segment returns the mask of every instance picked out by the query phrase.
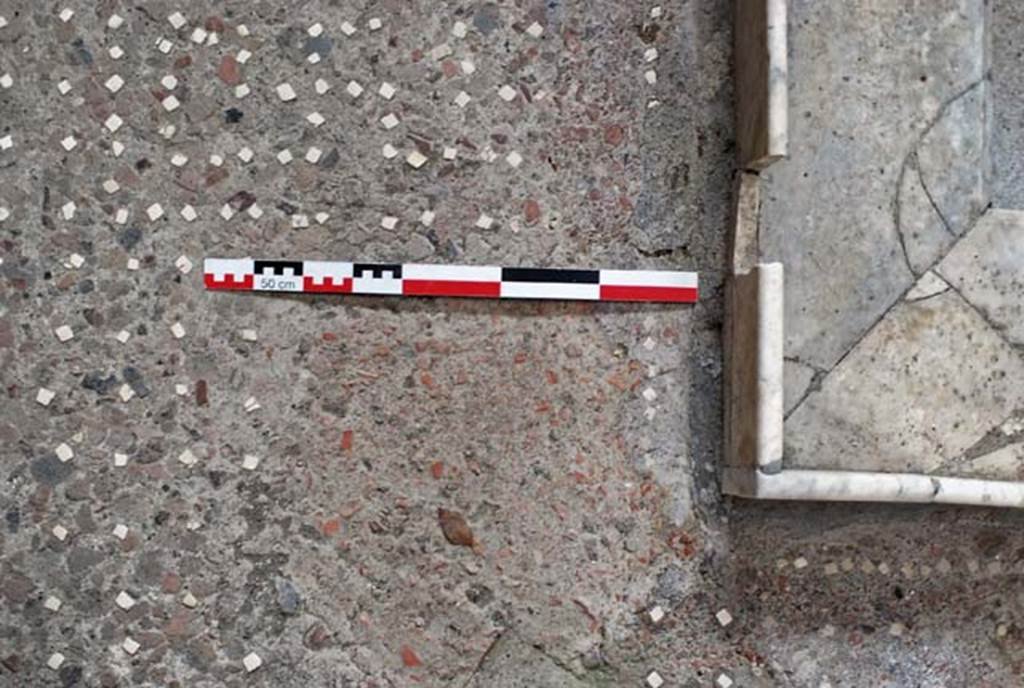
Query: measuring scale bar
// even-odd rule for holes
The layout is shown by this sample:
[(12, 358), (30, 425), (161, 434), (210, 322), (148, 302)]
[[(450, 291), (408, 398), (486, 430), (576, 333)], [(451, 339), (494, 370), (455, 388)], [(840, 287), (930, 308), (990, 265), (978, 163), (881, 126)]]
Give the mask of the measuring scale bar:
[(653, 270), (605, 270), (448, 265), (432, 264), (358, 263), (323, 261), (207, 258), (204, 262), (204, 282), (208, 290), (220, 290), (408, 296), (651, 302), (695, 303), (698, 297), (697, 273)]

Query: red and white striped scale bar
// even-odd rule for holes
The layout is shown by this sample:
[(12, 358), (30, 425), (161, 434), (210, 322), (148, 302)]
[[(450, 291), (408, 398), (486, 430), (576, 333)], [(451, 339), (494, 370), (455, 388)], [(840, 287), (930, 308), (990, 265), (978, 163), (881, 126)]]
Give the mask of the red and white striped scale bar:
[(207, 258), (204, 262), (204, 281), (207, 289), (220, 290), (453, 297), (694, 303), (699, 295), (697, 273), (643, 270), (598, 270), (416, 264), (350, 263), (350, 262)]

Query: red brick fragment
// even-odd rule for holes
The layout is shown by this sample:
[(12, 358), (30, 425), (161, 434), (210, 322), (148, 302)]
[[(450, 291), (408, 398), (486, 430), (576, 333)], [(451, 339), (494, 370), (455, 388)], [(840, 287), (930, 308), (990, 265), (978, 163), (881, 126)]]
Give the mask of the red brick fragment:
[(621, 125), (613, 124), (615, 125), (610, 125), (605, 128), (605, 142), (614, 147), (619, 145), (624, 140), (625, 134), (625, 130)]
[(232, 55), (228, 54), (223, 56), (218, 69), (218, 77), (225, 83), (229, 85), (238, 85), (241, 81), (240, 67), (236, 59)]
[(331, 633), (325, 628), (323, 624), (318, 623), (309, 628), (304, 637), (304, 643), (309, 649), (316, 650), (323, 650), (331, 644)]
[(354, 434), (352, 430), (346, 430), (342, 433), (342, 437), (340, 445), (343, 452), (344, 451), (350, 453), (352, 449), (353, 445), (353, 434)]
[(436, 461), (431, 464), (430, 470), (432, 475), (434, 479), (439, 479), (443, 476), (444, 465), (442, 461)]
[(438, 519), (444, 536), (449, 543), (458, 546), (472, 547), (475, 543), (475, 539), (472, 531), (462, 514), (442, 508), (438, 508)]
[(181, 587), (181, 580), (179, 576), (173, 572), (165, 573), (161, 581), (161, 591), (170, 594), (174, 594), (180, 591)]
[(214, 167), (207, 172), (205, 179), (205, 183), (208, 188), (213, 186), (226, 179), (229, 175), (229, 171), (223, 167)]
[(167, 622), (163, 627), (163, 633), (170, 638), (182, 638), (194, 635), (194, 630), (191, 623), (193, 617), (192, 613), (186, 610), (182, 610), (175, 613)]
[(523, 210), (526, 223), (529, 225), (533, 225), (540, 219), (541, 213), (541, 209), (537, 201), (529, 198), (524, 204)]
[(407, 645), (403, 645), (401, 649), (401, 655), (403, 663), (406, 667), (412, 668), (421, 666), (422, 662), (413, 649)]

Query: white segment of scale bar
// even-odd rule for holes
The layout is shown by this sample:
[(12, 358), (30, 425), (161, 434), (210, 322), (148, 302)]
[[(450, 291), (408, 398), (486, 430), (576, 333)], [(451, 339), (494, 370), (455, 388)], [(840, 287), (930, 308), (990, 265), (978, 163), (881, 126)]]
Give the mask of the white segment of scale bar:
[(400, 295), (403, 293), (402, 282), (400, 279), (386, 278), (358, 277), (353, 279), (353, 293), (357, 294), (396, 295)]
[(336, 282), (353, 277), (353, 263), (349, 262), (327, 261), (303, 261), (303, 270), (304, 276), (315, 278), (315, 283), (322, 284), (325, 277), (330, 277)]
[(609, 270), (601, 269), (599, 273), (600, 284), (606, 286), (637, 286), (698, 288), (698, 278), (697, 273), (642, 270)]
[(254, 264), (253, 259), (214, 259), (208, 258), (204, 260), (204, 273), (213, 275), (218, 280), (223, 280), (227, 274), (233, 275), (238, 280), (242, 279), (244, 276), (253, 274)]
[(480, 282), (501, 282), (502, 268), (493, 266), (442, 265), (436, 264), (407, 264), (402, 266), (402, 271), (403, 278), (414, 280), (430, 280)]
[(530, 282), (501, 282), (501, 298), (557, 299), (590, 300), (600, 300), (600, 285), (594, 284), (553, 283)]

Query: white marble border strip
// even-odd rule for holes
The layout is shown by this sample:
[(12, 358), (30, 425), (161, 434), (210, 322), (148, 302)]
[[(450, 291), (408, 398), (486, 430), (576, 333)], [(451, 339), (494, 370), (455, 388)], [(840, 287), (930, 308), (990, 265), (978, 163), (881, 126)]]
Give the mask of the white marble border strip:
[(760, 468), (770, 467), (773, 463), (782, 461), (784, 449), (783, 442), (784, 414), (784, 272), (782, 263), (758, 264), (758, 329), (757, 336), (758, 358), (757, 378), (758, 450), (758, 464)]
[(738, 469), (779, 471), (782, 467), (784, 406), (783, 393), (784, 312), (783, 265), (758, 263), (758, 237), (760, 194), (760, 176), (750, 172), (740, 174), (737, 181), (730, 251), (731, 268), (726, 290), (724, 340), (725, 388), (725, 466)]
[(1024, 508), (1024, 483), (1018, 482), (961, 478), (944, 476), (931, 476), (922, 474), (793, 469), (770, 473), (744, 468), (727, 468), (723, 475), (723, 487), (728, 494), (766, 500), (784, 500), (952, 504), (997, 507)]
[(735, 0), (735, 46), (737, 105), (737, 135), (741, 168), (749, 170), (761, 170), (788, 153), (788, 68), (787, 45), (787, 0)]
[(769, 68), (768, 75), (768, 153), (775, 159), (782, 158), (788, 154), (788, 15), (787, 0), (768, 0), (766, 29)]
[(783, 299), (784, 270), (781, 263), (756, 264), (750, 270), (732, 275), (727, 293), (727, 316), (729, 323), (726, 346), (727, 392), (726, 415), (726, 465), (730, 467), (776, 471), (782, 468), (784, 411), (783, 388)]

